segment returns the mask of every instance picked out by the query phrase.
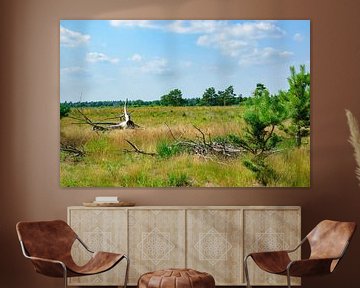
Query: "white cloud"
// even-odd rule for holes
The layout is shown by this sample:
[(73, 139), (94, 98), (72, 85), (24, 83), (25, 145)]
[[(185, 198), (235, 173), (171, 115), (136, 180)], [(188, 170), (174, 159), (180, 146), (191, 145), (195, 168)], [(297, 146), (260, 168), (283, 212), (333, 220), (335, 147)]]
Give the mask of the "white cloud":
[(256, 65), (268, 63), (275, 63), (279, 61), (283, 61), (287, 59), (293, 55), (293, 52), (288, 51), (284, 51), (272, 48), (273, 47), (266, 47), (264, 48), (257, 48), (253, 49), (250, 53), (241, 55), (240, 57), (239, 64), (244, 66), (249, 65)]
[(119, 62), (119, 60), (118, 58), (114, 58), (107, 55), (103, 53), (97, 52), (88, 52), (86, 56), (86, 61), (89, 62), (93, 63), (100, 62), (108, 62), (114, 64)]
[(76, 47), (80, 45), (85, 44), (90, 41), (90, 35), (80, 33), (80, 32), (73, 31), (62, 26), (60, 26), (60, 44), (67, 47)]
[(206, 46), (218, 49), (225, 55), (233, 57), (237, 57), (241, 52), (249, 46), (248, 42), (238, 39), (230, 37), (227, 34), (223, 33), (218, 33), (220, 34), (210, 35), (203, 35), (199, 37), (197, 41), (197, 45), (202, 46)]
[(276, 25), (276, 21), (256, 21), (232, 24), (228, 21), (214, 20), (177, 20), (173, 21), (168, 24), (163, 24), (163, 21), (149, 20), (110, 20), (110, 25), (114, 27), (131, 27), (144, 28), (161, 29), (165, 31), (182, 34), (208, 34), (225, 33), (233, 36), (251, 38), (249, 39), (278, 38), (283, 36), (287, 33)]
[(210, 34), (225, 33), (233, 36), (234, 37), (244, 37), (249, 39), (278, 38), (283, 36), (286, 34), (284, 30), (277, 26), (275, 21), (256, 21), (233, 24), (229, 21), (213, 20), (177, 20), (173, 21), (168, 24), (163, 24), (163, 21), (149, 20), (110, 20), (110, 25), (114, 27), (135, 27), (142, 28), (161, 29), (165, 31), (182, 34)]
[(149, 28), (156, 28), (157, 26), (153, 24), (154, 23), (150, 20), (110, 20), (110, 25), (114, 27), (122, 27), (120, 26), (127, 27), (132, 27)]
[(169, 24), (165, 29), (172, 32), (184, 34), (187, 33), (212, 33), (221, 28), (226, 26), (226, 22), (224, 21), (206, 20), (195, 20), (189, 21), (181, 20), (177, 20)]
[[(284, 51), (282, 52), (270, 47), (260, 49), (262, 39), (274, 39), (283, 37), (286, 34), (285, 31), (278, 27), (274, 21), (259, 21), (240, 23), (230, 25), (229, 22), (221, 21), (213, 30), (207, 30), (213, 32), (206, 32), (206, 30), (197, 39), (197, 45), (211, 48), (219, 50), (224, 55), (238, 59), (240, 64), (249, 63), (261, 63), (261, 61), (267, 61), (271, 58), (290, 56), (291, 52)], [(259, 59), (254, 58), (259, 55)]]
[(61, 73), (71, 74), (75, 73), (79, 73), (86, 72), (86, 69), (82, 68), (84, 67), (77, 66), (69, 66), (71, 67), (67, 67), (61, 68)]
[[(115, 26), (151, 28), (152, 29), (160, 29), (166, 32), (181, 34), (198, 34), (196, 45), (218, 50), (224, 55), (234, 58), (240, 63), (260, 63), (264, 61), (268, 62), (272, 59), (276, 59), (285, 58), (291, 56), (293, 52), (285, 51), (280, 51), (270, 47), (262, 48), (261, 41), (264, 39), (278, 39), (285, 36), (286, 32), (277, 25), (276, 21), (261, 21), (239, 22), (236, 23), (228, 21), (210, 20), (179, 20), (168, 22), (145, 20), (111, 20), (111, 25)], [(149, 62), (143, 63), (149, 67), (153, 65), (159, 67), (161, 66), (161, 60), (151, 60), (155, 63)], [(130, 59), (135, 62), (145, 60), (135, 55)], [(148, 69), (145, 65), (144, 70)], [(258, 55), (259, 59), (255, 58)]]
[(303, 41), (304, 37), (304, 36), (299, 33), (295, 33), (297, 34), (294, 34), (293, 39), (294, 40), (297, 42), (299, 42)]
[(130, 59), (131, 61), (138, 62), (142, 61), (143, 58), (142, 57), (140, 54), (135, 54), (137, 53), (133, 54), (133, 55)]
[(279, 27), (272, 21), (260, 21), (258, 22), (252, 22), (240, 23), (232, 26), (229, 30), (229, 34), (233, 36), (239, 37), (243, 37), (249, 39), (253, 39), (276, 38), (281, 38), (287, 33)]
[(185, 34), (220, 34), (218, 33), (227, 34), (233, 37), (241, 37), (249, 39), (275, 38), (279, 38), (285, 35), (285, 31), (278, 27), (274, 21), (257, 21), (233, 24), (227, 21), (211, 20), (194, 20), (190, 21), (182, 20), (177, 20), (166, 26), (163, 28), (168, 31)]
[(157, 57), (150, 60), (146, 61), (139, 67), (139, 71), (143, 73), (158, 74), (165, 74), (169, 72), (170, 72), (170, 70), (168, 66), (168, 62), (165, 58), (161, 58)]

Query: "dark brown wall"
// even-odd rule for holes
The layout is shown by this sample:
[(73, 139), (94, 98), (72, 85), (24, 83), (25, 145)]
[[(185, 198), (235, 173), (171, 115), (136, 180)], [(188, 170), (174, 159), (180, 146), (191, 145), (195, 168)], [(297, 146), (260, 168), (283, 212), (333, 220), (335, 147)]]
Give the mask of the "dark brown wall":
[[(65, 0), (61, 1), (49, 0), (1, 0), (0, 5), (0, 138), (0, 191), (1, 195), (0, 238), (0, 287), (62, 287), (61, 281), (43, 277), (32, 272), (31, 265), (22, 258), (15, 232), (15, 223), (20, 220), (52, 219), (57, 218), (66, 219), (66, 207), (91, 200), (96, 195), (114, 194), (125, 200), (135, 201), (139, 205), (302, 205), (303, 234), (310, 230), (314, 224), (323, 219), (355, 220), (360, 224), (360, 189), (354, 175), (355, 163), (350, 145), (347, 141), (348, 133), (344, 110), (349, 107), (360, 119), (360, 35), (359, 0), (328, 1), (232, 0), (141, 0)], [(59, 189), (59, 21), (61, 19), (117, 19), (121, 18), (146, 19), (311, 19), (312, 124), (311, 189), (283, 189), (237, 188), (217, 189), (63, 189)], [(357, 260), (360, 256), (359, 230), (346, 256), (335, 274), (328, 277), (303, 280), (303, 287), (344, 287), (358, 287), (357, 281), (359, 268)]]

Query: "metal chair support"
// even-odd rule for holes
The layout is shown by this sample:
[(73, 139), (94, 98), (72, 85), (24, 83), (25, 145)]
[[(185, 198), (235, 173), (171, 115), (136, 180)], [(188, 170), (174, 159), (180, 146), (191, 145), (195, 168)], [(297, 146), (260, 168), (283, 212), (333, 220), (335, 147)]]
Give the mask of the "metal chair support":
[(123, 288), (127, 288), (128, 278), (129, 270), (130, 260), (125, 254), (124, 258), (126, 259), (126, 270), (125, 275), (124, 284)]
[[(251, 288), (252, 287), (250, 283), (248, 268), (248, 258), (251, 257), (251, 253), (244, 258), (244, 271), (247, 287), (247, 288)], [(295, 252), (298, 249), (306, 242), (307, 238), (306, 237), (301, 240), (301, 241), (295, 248), (288, 250), (284, 250), (289, 253)], [(287, 270), (288, 280), (287, 279), (288, 287), (289, 288), (291, 288), (291, 283), (289, 274), (289, 270)], [(289, 269), (290, 267), (290, 266), (291, 262), (289, 265)]]
[[(343, 222), (328, 220), (324, 220), (319, 223), (294, 249), (278, 251), (267, 251), (252, 253), (248, 254), (244, 259), (244, 271), (247, 288), (251, 288), (248, 269), (248, 259), (250, 256), (262, 270), (278, 275), (283, 275), (287, 277), (287, 287), (291, 288), (291, 277), (299, 277), (328, 274), (332, 273), (335, 268), (345, 253), (356, 228), (356, 222)], [(308, 259), (291, 260), (289, 254), (295, 251), (303, 245), (308, 240), (311, 249), (311, 253)]]
[(244, 267), (245, 277), (247, 285), (247, 288), (251, 288), (249, 277), (249, 275), (247, 261), (250, 256), (250, 254), (248, 255), (244, 258)]
[[(124, 258), (126, 261), (125, 276), (123, 288), (127, 288), (130, 261), (127, 255), (123, 254), (101, 251), (98, 253), (94, 253), (63, 220), (55, 220), (53, 221), (27, 222), (19, 222), (16, 227), (22, 252), (25, 258), (30, 259), (36, 271), (41, 274), (52, 277), (63, 278), (65, 288), (68, 288), (68, 278), (72, 277), (87, 276), (105, 272), (119, 264)], [(70, 252), (73, 245), (76, 240), (89, 252), (92, 254), (92, 260), (80, 267), (75, 264)]]

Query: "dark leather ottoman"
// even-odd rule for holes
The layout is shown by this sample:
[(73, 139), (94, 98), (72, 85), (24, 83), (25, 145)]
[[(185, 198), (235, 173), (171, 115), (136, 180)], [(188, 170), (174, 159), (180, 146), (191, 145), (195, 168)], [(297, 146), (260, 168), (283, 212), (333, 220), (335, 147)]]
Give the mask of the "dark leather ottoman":
[(215, 281), (212, 275), (204, 272), (200, 272), (195, 270), (189, 269), (165, 269), (167, 270), (162, 270), (151, 272), (146, 273), (141, 276), (138, 281), (138, 288), (215, 288)]

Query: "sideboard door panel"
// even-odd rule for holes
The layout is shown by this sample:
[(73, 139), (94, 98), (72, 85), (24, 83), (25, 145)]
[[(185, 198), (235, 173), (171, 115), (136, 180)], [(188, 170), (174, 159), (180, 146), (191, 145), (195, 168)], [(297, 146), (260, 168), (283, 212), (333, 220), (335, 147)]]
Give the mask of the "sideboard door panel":
[(162, 209), (157, 210), (147, 209), (141, 210), (139, 209), (129, 210), (129, 256), (131, 260), (131, 267), (129, 280), (131, 284), (136, 284), (138, 279), (141, 274), (151, 271), (168, 268), (185, 268), (185, 210), (174, 209), (170, 210)]
[[(141, 274), (151, 271), (169, 268), (190, 268), (209, 273), (213, 275), (218, 286), (245, 286), (245, 280), (243, 272), (243, 259), (249, 252), (290, 249), (295, 247), (301, 241), (301, 208), (294, 206), (222, 206), (203, 207), (199, 206), (159, 207), (143, 206), (145, 207), (111, 208), (102, 208), (68, 207), (68, 223), (92, 250), (98, 250), (122, 253), (126, 253), (130, 258), (129, 285), (136, 285)], [(70, 278), (69, 284), (75, 286), (122, 286), (125, 270), (125, 260), (119, 265), (107, 272), (93, 276)], [(286, 277), (266, 273), (261, 270), (249, 258), (249, 268), (251, 285), (274, 286), (286, 285)], [(80, 264), (87, 262), (89, 255), (77, 242), (73, 245), (72, 253), (75, 261)], [(291, 283), (296, 286), (302, 284), (298, 278), (294, 278)], [(297, 250), (292, 259), (300, 259), (301, 250)]]
[(208, 272), (214, 276), (217, 285), (238, 285), (242, 282), (242, 261), (243, 257), (242, 248), (242, 210), (219, 210), (221, 209), (211, 210), (208, 209), (204, 210), (187, 210), (187, 266), (196, 270)]
[[(103, 209), (89, 209), (69, 210), (68, 219), (69, 224), (89, 248), (94, 251), (103, 251), (119, 253), (127, 253), (127, 214), (125, 209)], [(122, 285), (124, 280), (125, 266), (125, 261), (123, 261), (114, 268), (107, 272), (91, 276), (79, 277), (73, 277), (68, 280), (70, 285)], [(72, 254), (75, 261), (80, 264), (85, 264), (89, 258), (89, 254), (77, 240), (72, 247)]]
[[(247, 209), (244, 212), (244, 254), (246, 255), (253, 252), (294, 249), (300, 242), (301, 233), (300, 228), (300, 209), (264, 209), (255, 209), (257, 210)], [(248, 259), (249, 269), (249, 274), (251, 285), (286, 285), (286, 277), (267, 273), (258, 268), (255, 264), (252, 259)], [(300, 259), (300, 250), (292, 254), (292, 259)], [(292, 284), (297, 285), (301, 284), (299, 278), (292, 278)]]

